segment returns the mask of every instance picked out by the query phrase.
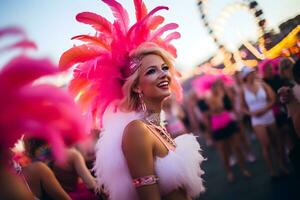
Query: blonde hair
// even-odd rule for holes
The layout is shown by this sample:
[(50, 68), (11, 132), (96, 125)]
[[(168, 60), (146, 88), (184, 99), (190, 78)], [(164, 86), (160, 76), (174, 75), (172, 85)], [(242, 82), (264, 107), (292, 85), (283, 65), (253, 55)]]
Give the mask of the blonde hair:
[(141, 61), (145, 56), (154, 54), (160, 56), (164, 61), (168, 65), (171, 76), (171, 91), (176, 93), (177, 98), (181, 98), (181, 87), (176, 77), (180, 74), (175, 70), (174, 63), (174, 57), (169, 53), (165, 50), (153, 43), (144, 43), (132, 52), (130, 54), (130, 58), (138, 60), (138, 69), (130, 76), (126, 80), (122, 88), (123, 96), (119, 104), (119, 108), (123, 111), (128, 111), (126, 112), (134, 111), (138, 111), (141, 109), (140, 104), (139, 94), (133, 90), (138, 86), (139, 81), (139, 77)]

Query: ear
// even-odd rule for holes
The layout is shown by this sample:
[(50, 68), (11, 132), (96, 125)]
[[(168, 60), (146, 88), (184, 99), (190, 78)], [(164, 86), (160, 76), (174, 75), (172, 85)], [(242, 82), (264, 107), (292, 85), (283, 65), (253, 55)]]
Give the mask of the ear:
[(142, 93), (142, 91), (140, 87), (138, 86), (137, 86), (133, 88), (133, 91), (138, 94), (141, 93)]

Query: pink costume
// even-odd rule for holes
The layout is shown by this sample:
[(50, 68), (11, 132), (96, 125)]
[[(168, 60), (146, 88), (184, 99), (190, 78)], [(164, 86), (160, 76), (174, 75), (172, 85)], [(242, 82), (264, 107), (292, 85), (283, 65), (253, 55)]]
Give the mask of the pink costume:
[[(76, 18), (80, 22), (92, 25), (97, 33), (93, 35), (82, 35), (73, 37), (87, 43), (82, 45), (73, 47), (65, 52), (60, 59), (60, 66), (62, 70), (77, 64), (74, 73), (74, 77), (69, 86), (70, 90), (77, 98), (84, 111), (91, 112), (94, 117), (94, 121), (100, 120), (101, 134), (96, 147), (96, 160), (94, 168), (98, 183), (104, 186), (105, 191), (111, 200), (137, 200), (138, 196), (126, 163), (121, 146), (124, 129), (130, 121), (142, 118), (142, 113), (133, 111), (128, 113), (120, 112), (117, 105), (124, 96), (122, 88), (128, 77), (132, 75), (139, 67), (139, 60), (134, 55), (142, 49), (152, 50), (157, 49), (165, 53), (170, 61), (169, 71), (173, 78), (170, 87), (177, 97), (181, 98), (181, 87), (178, 81), (179, 72), (175, 71), (173, 61), (176, 56), (176, 48), (169, 42), (180, 37), (179, 32), (172, 32), (162, 38), (163, 34), (178, 27), (177, 23), (169, 23), (163, 26), (164, 18), (156, 13), (161, 10), (169, 10), (164, 6), (158, 6), (149, 12), (142, 0), (134, 0), (136, 12), (136, 22), (130, 27), (128, 14), (121, 4), (114, 0), (101, 0), (110, 7), (115, 18), (113, 23), (98, 14), (87, 12), (79, 13)], [(191, 197), (198, 196), (204, 189), (201, 176), (203, 172), (200, 167), (203, 158), (199, 152), (200, 147), (194, 136), (186, 134), (175, 139), (177, 146), (175, 150), (169, 150), (169, 154), (163, 158), (155, 157), (155, 171), (159, 179), (158, 183), (162, 196), (178, 188), (184, 188)]]
[[(29, 137), (34, 137), (46, 140), (51, 146), (55, 147), (53, 152), (56, 159), (63, 161), (63, 151), (65, 146), (73, 143), (85, 137), (84, 131), (86, 130), (84, 121), (82, 117), (79, 109), (75, 104), (71, 96), (66, 92), (52, 85), (44, 84), (33, 84), (34, 81), (46, 75), (53, 75), (59, 73), (58, 68), (47, 59), (34, 59), (24, 55), (21, 55), (14, 58), (3, 67), (0, 72), (0, 91), (2, 95), (0, 99), (0, 121), (1, 133), (0, 141), (1, 151), (7, 152), (14, 144), (24, 134)], [(8, 50), (16, 48), (26, 49), (31, 48), (37, 48), (34, 43), (25, 38), (20, 41), (1, 49)], [(7, 35), (19, 35), (24, 36), (25, 34), (18, 28), (12, 27), (0, 30), (0, 37)]]
[[(96, 146), (97, 155), (94, 169), (96, 173), (98, 182), (104, 184), (106, 191), (109, 195), (111, 200), (116, 200), (120, 199), (127, 200), (138, 200), (138, 195), (132, 183), (132, 178), (129, 172), (126, 161), (123, 154), (121, 144), (122, 143), (123, 131), (127, 124), (133, 120), (140, 119), (142, 118), (141, 113), (124, 113), (119, 111), (114, 112), (113, 106), (105, 112), (103, 119), (103, 131)], [(159, 178), (158, 182), (161, 193), (162, 196), (167, 194), (176, 189), (180, 188), (184, 188), (190, 197), (197, 197), (200, 193), (204, 191), (203, 181), (201, 177), (204, 172), (199, 166), (204, 159), (199, 152), (201, 149), (195, 137), (191, 134), (184, 134), (174, 139), (177, 146), (173, 151), (170, 147), (168, 155), (162, 158), (157, 156), (155, 159), (155, 166), (156, 174)]]
[(211, 126), (213, 131), (224, 128), (232, 121), (232, 116), (230, 112), (226, 111), (223, 112), (218, 114), (213, 114), (211, 118)]

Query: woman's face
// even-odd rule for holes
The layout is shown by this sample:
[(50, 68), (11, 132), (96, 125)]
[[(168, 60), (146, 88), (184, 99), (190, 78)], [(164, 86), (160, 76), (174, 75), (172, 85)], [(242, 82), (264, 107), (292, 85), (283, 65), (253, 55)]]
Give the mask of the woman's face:
[(253, 83), (256, 77), (256, 72), (254, 71), (252, 72), (251, 72), (247, 75), (246, 80), (248, 82)]
[(217, 93), (222, 92), (224, 90), (224, 86), (222, 81), (220, 80), (218, 80), (212, 85), (211, 90), (212, 88), (212, 92)]
[(153, 54), (149, 54), (144, 57), (141, 61), (141, 65), (139, 73), (139, 81), (137, 89), (141, 92), (142, 92), (144, 98), (154, 99), (158, 99), (162, 100), (167, 97), (171, 94), (170, 86), (171, 82), (171, 78), (169, 70), (169, 67), (161, 57), (157, 55)]
[(273, 72), (272, 65), (271, 64), (267, 64), (265, 67), (263, 73), (264, 71), (264, 77), (267, 78), (271, 78), (273, 76)]

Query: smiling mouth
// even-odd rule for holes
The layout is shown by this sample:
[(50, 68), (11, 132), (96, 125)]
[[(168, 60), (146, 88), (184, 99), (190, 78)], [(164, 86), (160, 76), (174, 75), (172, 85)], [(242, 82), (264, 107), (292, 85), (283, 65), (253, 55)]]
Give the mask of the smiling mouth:
[(169, 87), (169, 82), (167, 81), (163, 81), (161, 82), (156, 86), (162, 89), (168, 89)]

